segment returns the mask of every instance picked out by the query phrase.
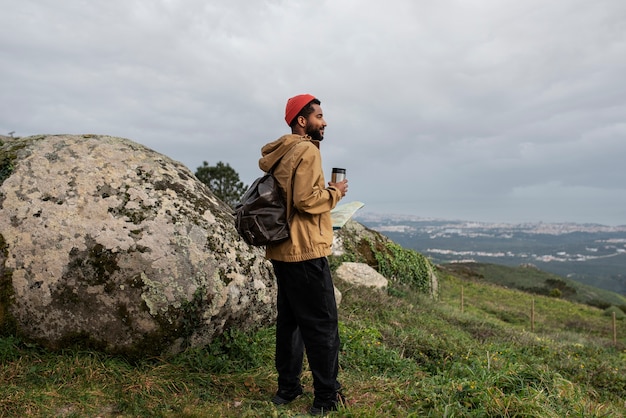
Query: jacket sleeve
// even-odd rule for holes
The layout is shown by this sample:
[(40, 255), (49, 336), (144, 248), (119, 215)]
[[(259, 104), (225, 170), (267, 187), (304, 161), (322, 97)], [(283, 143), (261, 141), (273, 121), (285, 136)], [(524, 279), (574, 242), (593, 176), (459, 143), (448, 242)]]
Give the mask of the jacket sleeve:
[(304, 151), (295, 162), (293, 184), (293, 204), (299, 211), (315, 215), (328, 212), (334, 208), (341, 198), (341, 192), (334, 188), (326, 188), (319, 149), (312, 144), (308, 144)]

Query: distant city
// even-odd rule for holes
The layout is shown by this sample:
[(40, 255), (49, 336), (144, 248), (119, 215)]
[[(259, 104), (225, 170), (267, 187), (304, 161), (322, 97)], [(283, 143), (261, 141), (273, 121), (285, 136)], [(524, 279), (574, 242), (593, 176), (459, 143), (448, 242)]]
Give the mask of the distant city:
[[(616, 226), (609, 226), (593, 223), (553, 223), (535, 222), (513, 223), (481, 222), (462, 220), (449, 220), (433, 218), (427, 218), (410, 215), (388, 214), (383, 214), (367, 212), (357, 212), (354, 219), (362, 223), (376, 223), (394, 225), (401, 227), (406, 226), (413, 227), (415, 223), (426, 225), (432, 225), (438, 228), (448, 228), (466, 230), (473, 230), (477, 229), (486, 230), (524, 230), (531, 233), (550, 234), (556, 235), (574, 232), (626, 232), (626, 225)], [(406, 225), (402, 225), (401, 222), (406, 222)]]
[(357, 213), (355, 220), (370, 228), (383, 234), (399, 244), (428, 256), (437, 263), (473, 261), (509, 265), (531, 264), (546, 271), (569, 277), (584, 283), (626, 294), (626, 226), (608, 226), (596, 224), (558, 223), (493, 223), (425, 218), (408, 215), (392, 215), (368, 213)]

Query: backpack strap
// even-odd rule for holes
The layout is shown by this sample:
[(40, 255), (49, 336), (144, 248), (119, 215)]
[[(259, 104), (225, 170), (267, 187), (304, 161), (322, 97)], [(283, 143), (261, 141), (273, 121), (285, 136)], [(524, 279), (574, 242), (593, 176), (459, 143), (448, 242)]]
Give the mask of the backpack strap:
[[(295, 215), (296, 210), (294, 205), (292, 203), (292, 199), (290, 199), (286, 206), (287, 214), (288, 214), (287, 219), (289, 226), (292, 220)], [(285, 152), (274, 164), (267, 172), (273, 175), (275, 169), (281, 161), (283, 157), (297, 145), (301, 142), (297, 142), (290, 146)], [(288, 183), (285, 188), (285, 200), (287, 200), (287, 194), (288, 196), (287, 190), (291, 188), (291, 198), (293, 195), (293, 174), (288, 178)]]

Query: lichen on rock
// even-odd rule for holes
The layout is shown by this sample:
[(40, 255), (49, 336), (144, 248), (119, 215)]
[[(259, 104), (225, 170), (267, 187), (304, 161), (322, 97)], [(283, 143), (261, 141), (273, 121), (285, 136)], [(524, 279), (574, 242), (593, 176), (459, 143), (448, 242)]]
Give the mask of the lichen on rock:
[(19, 335), (52, 348), (78, 341), (110, 352), (140, 355), (179, 351), (188, 346), (206, 344), (230, 326), (249, 329), (273, 322), (275, 314), (275, 287), (272, 269), (260, 249), (250, 247), (239, 238), (234, 228), (230, 208), (216, 198), (185, 166), (130, 140), (98, 135), (42, 135), (33, 137), (3, 140), (0, 145), (0, 161), (4, 178), (0, 185), (0, 251), (0, 330), (12, 328)]

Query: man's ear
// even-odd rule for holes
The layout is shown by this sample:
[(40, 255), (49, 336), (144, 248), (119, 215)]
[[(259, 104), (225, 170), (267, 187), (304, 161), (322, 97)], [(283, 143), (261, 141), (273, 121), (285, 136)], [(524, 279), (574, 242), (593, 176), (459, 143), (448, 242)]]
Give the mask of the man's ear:
[(307, 121), (305, 117), (301, 115), (297, 117), (299, 118), (298, 119), (297, 122), (299, 126), (304, 127), (302, 128), (306, 127), (306, 123)]

